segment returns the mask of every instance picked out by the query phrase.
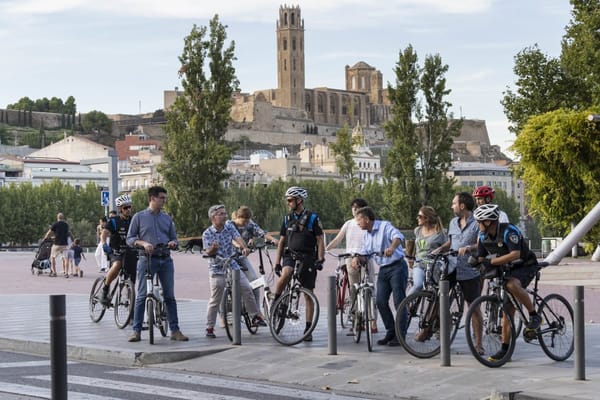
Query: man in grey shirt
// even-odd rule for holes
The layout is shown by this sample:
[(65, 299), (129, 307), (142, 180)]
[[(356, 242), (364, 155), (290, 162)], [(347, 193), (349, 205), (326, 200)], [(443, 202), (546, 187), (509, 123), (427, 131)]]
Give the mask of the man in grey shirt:
[(170, 250), (175, 249), (178, 244), (174, 223), (169, 215), (162, 211), (167, 198), (167, 190), (159, 186), (153, 186), (148, 189), (149, 204), (148, 208), (135, 214), (131, 221), (126, 241), (129, 246), (140, 249), (137, 267), (137, 286), (133, 320), (133, 333), (129, 338), (129, 342), (137, 342), (141, 340), (142, 321), (144, 317), (146, 292), (146, 273), (148, 266), (153, 276), (158, 274), (163, 291), (164, 300), (167, 310), (168, 321), (171, 334), (170, 340), (187, 341), (188, 337), (184, 336), (180, 330), (178, 324), (177, 306), (174, 294), (174, 272), (173, 261), (170, 255)]
[[(450, 249), (454, 250), (458, 252), (458, 257), (449, 257), (449, 278), (451, 286), (459, 282), (466, 301), (469, 306), (480, 294), (480, 281), (479, 272), (471, 267), (468, 262), (468, 258), (470, 253), (476, 254), (479, 230), (477, 222), (473, 216), (473, 211), (475, 208), (475, 201), (471, 194), (466, 192), (460, 192), (455, 195), (452, 201), (452, 210), (455, 216), (450, 222), (448, 232), (448, 241), (432, 252), (444, 252)], [(478, 308), (474, 313), (473, 324), (473, 329), (476, 346), (480, 352), (482, 349), (481, 339), (482, 333), (482, 317), (481, 312)]]

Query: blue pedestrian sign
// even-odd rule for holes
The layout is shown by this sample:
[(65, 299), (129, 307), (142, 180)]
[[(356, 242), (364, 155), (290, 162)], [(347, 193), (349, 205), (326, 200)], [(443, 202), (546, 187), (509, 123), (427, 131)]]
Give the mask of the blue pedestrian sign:
[(109, 205), (109, 191), (102, 191), (101, 194), (101, 206), (105, 206), (105, 207)]

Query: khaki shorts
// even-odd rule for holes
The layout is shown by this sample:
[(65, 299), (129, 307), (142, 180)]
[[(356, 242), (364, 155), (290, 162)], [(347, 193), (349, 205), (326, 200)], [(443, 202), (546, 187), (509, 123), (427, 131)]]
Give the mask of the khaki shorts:
[(66, 259), (66, 255), (65, 252), (68, 246), (64, 245), (52, 245), (51, 250), (51, 254), (50, 258), (53, 259), (60, 255), (62, 257)]

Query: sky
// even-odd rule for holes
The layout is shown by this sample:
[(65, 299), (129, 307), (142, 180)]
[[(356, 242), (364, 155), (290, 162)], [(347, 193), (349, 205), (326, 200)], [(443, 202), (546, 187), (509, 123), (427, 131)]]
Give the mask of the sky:
[(508, 124), (500, 102), (507, 87), (515, 89), (514, 58), (518, 52), (535, 44), (550, 57), (559, 57), (562, 37), (571, 18), (571, 6), (567, 0), (301, 0), (287, 2), (268, 0), (0, 0), (0, 109), (26, 96), (32, 99), (74, 96), (79, 112), (98, 110), (108, 114), (134, 114), (150, 112), (163, 108), (163, 91), (181, 87), (178, 72), (185, 39), (194, 26), (208, 26), (209, 21), (216, 13), (227, 28), (228, 41), (234, 41), (236, 58), (234, 65), (243, 93), (277, 87), (275, 30), (281, 4), (300, 6), (305, 29), (305, 67), (307, 88), (326, 87), (344, 90), (344, 68), (362, 60), (383, 73), (384, 86), (395, 81), (393, 70), (400, 54), (408, 45), (413, 45), (421, 66), (426, 56), (438, 54), (449, 68), (446, 75), (451, 109), (455, 116), (486, 121), (490, 141), (506, 151), (515, 137), (508, 132)]

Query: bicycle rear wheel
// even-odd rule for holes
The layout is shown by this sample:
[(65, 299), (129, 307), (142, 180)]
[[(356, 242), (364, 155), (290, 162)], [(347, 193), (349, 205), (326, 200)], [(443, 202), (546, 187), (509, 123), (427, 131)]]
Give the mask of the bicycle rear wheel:
[(367, 347), (369, 352), (372, 352), (373, 348), (373, 334), (371, 329), (372, 313), (372, 294), (370, 289), (367, 289), (363, 291), (364, 293), (364, 313), (363, 311), (364, 318), (365, 334), (367, 342)]
[[(319, 311), (319, 305), (316, 296), (310, 291), (304, 288), (293, 288), (282, 295), (274, 303), (270, 318), (270, 330), (274, 339), (281, 344), (291, 346), (299, 343), (309, 336), (315, 328), (318, 321)], [(306, 312), (307, 306), (313, 306), (313, 315), (311, 320), (307, 321), (306, 316)], [(307, 329), (307, 322), (310, 322), (310, 326)]]
[(564, 297), (558, 294), (550, 294), (544, 298), (538, 312), (543, 321), (538, 334), (538, 339), (543, 350), (547, 356), (556, 361), (563, 361), (570, 357), (574, 349), (574, 324), (572, 307)]
[(451, 332), (450, 339), (451, 344), (454, 340), (458, 331), (461, 327), (462, 319), (464, 311), (464, 294), (457, 283), (451, 290), (449, 295), (450, 305)]
[(232, 302), (232, 293), (230, 288), (226, 287), (224, 290), (220, 308), (221, 317), (223, 318), (225, 330), (228, 337), (230, 341), (233, 341), (233, 325)]
[[(427, 290), (422, 290), (407, 297), (399, 304), (397, 311), (395, 325), (396, 335), (399, 341), (408, 353), (419, 358), (430, 358), (438, 354), (440, 350), (440, 346), (438, 300), (436, 294)], [(403, 318), (397, 316), (405, 315), (406, 325), (406, 335), (403, 334), (402, 323)]]
[(339, 311), (340, 317), (340, 324), (343, 330), (348, 326), (349, 326), (350, 320), (351, 301), (350, 296), (350, 290), (348, 280), (345, 275), (337, 287), (338, 292), (336, 297), (338, 302), (337, 306)]
[(98, 277), (94, 282), (90, 293), (89, 302), (89, 313), (90, 317), (93, 322), (99, 322), (105, 314), (106, 308), (103, 304), (100, 303), (100, 299), (103, 286), (104, 277)]
[(134, 291), (132, 283), (129, 279), (118, 281), (117, 285), (115, 298), (114, 317), (117, 327), (121, 329), (125, 328), (130, 322), (133, 315), (134, 301)]
[[(516, 340), (515, 330), (513, 320), (509, 313), (506, 312), (500, 300), (495, 296), (483, 296), (476, 299), (469, 308), (466, 315), (465, 326), (465, 334), (469, 348), (474, 357), (482, 364), (489, 367), (500, 367), (509, 361), (514, 351)], [(509, 343), (509, 349), (503, 357), (499, 359), (491, 359), (491, 356), (495, 355), (501, 350), (502, 344), (502, 330), (503, 316), (505, 313), (509, 322), (511, 331), (511, 335)], [(476, 310), (480, 311), (482, 316), (481, 327), (481, 347), (477, 346), (475, 335), (477, 328), (473, 325), (473, 321), (477, 319), (476, 314)]]
[(155, 311), (154, 300), (152, 299), (148, 299), (147, 297), (146, 302), (146, 308), (148, 327), (149, 342), (152, 346), (154, 343), (154, 339), (155, 317)]
[(163, 337), (166, 337), (168, 332), (168, 320), (167, 316), (166, 307), (164, 301), (156, 301), (156, 310), (155, 317), (157, 321), (158, 327), (160, 332)]

